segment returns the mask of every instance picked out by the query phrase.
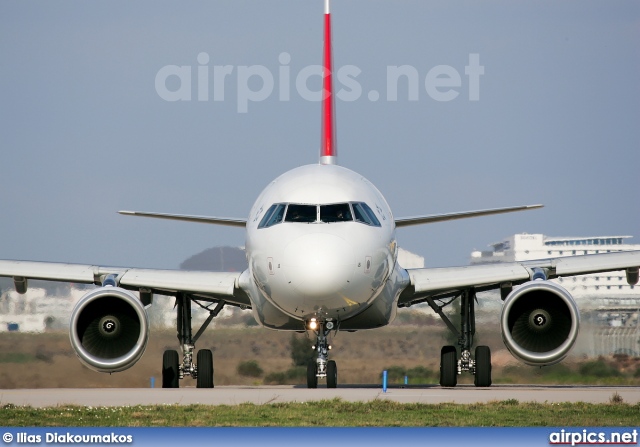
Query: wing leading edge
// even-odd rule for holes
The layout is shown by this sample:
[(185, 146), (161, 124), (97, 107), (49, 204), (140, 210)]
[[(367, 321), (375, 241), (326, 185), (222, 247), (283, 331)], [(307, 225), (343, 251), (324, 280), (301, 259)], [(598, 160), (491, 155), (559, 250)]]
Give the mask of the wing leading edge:
[(116, 275), (120, 287), (130, 290), (136, 290), (145, 289), (157, 294), (172, 295), (179, 293), (188, 293), (199, 297), (225, 301), (230, 304), (250, 307), (251, 303), (245, 292), (240, 288), (239, 283), (241, 273), (146, 269), (107, 267), (88, 265), (25, 261), (18, 261), (2, 260), (0, 264), (0, 276), (13, 278), (17, 285), (29, 279), (91, 284), (100, 285), (108, 275)]
[(220, 225), (246, 228), (246, 219), (228, 218), (222, 218), (206, 216), (182, 215), (178, 214), (156, 213), (148, 212), (128, 211), (119, 211), (119, 214), (125, 215), (163, 219), (185, 221)]
[(516, 285), (532, 280), (536, 269), (540, 269), (544, 271), (547, 278), (551, 279), (563, 276), (570, 276), (601, 272), (623, 270), (640, 266), (640, 251), (621, 252), (563, 257), (508, 263), (501, 263), (471, 266), (436, 268), (406, 269), (412, 282), (403, 292), (398, 303), (400, 307), (419, 302), (428, 296), (437, 296), (451, 294), (465, 289), (472, 288), (479, 290), (488, 290), (498, 288), (505, 283)]
[(484, 216), (514, 212), (530, 210), (541, 208), (545, 205), (537, 204), (535, 205), (530, 205), (511, 207), (490, 209), (473, 211), (461, 212), (442, 214), (401, 218), (395, 219), (396, 226), (399, 227), (440, 222), (445, 221), (468, 218)]

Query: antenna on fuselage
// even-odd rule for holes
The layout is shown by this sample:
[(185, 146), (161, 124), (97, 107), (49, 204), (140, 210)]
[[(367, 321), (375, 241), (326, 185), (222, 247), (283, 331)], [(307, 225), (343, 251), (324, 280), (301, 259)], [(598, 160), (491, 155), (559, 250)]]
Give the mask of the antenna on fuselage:
[(333, 63), (331, 41), (331, 22), (329, 0), (325, 0), (324, 23), (323, 75), (322, 120), (322, 128), (320, 158), (320, 164), (337, 164), (337, 151), (335, 131), (335, 105), (333, 91)]

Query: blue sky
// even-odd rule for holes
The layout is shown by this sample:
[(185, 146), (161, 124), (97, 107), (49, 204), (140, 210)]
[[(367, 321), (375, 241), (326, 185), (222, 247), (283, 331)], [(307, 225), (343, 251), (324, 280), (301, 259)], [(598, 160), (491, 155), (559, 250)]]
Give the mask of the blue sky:
[[(322, 1), (219, 0), (206, 2), (128, 1), (0, 2), (0, 258), (164, 268), (176, 268), (182, 260), (210, 246), (244, 244), (242, 230), (205, 225), (118, 216), (121, 209), (245, 218), (260, 190), (281, 173), (298, 165), (318, 162), (320, 136), (320, 104), (302, 98), (291, 81), (290, 101), (279, 100), (280, 54), (288, 52), (292, 80), (308, 66), (322, 62)], [(539, 203), (547, 207), (537, 211), (398, 229), (398, 244), (425, 257), (428, 266), (465, 265), (471, 252), (519, 231), (557, 236), (632, 235), (640, 239), (638, 200), (640, 153), (640, 3), (634, 1), (512, 1), (333, 0), (334, 66), (357, 66), (361, 97), (336, 103), (339, 163), (364, 175), (382, 191), (397, 217)], [(261, 66), (274, 75), (276, 88), (265, 100), (248, 103), (248, 113), (238, 113), (239, 67)], [(157, 73), (167, 65), (192, 66), (192, 101), (165, 101), (155, 87)], [(447, 65), (462, 76), (456, 99), (437, 102), (423, 85), (431, 69)], [(410, 101), (401, 83), (397, 102), (386, 100), (387, 66), (411, 65), (421, 81), (417, 101)], [(484, 69), (479, 86), (479, 100), (471, 102), (465, 67), (475, 53)], [(209, 55), (209, 101), (198, 101), (198, 54)], [(225, 100), (213, 101), (214, 66), (234, 67), (224, 86)], [(378, 101), (368, 100), (371, 89), (381, 93)], [(262, 88), (259, 78), (246, 85), (255, 90)], [(175, 76), (165, 84), (177, 89)]]

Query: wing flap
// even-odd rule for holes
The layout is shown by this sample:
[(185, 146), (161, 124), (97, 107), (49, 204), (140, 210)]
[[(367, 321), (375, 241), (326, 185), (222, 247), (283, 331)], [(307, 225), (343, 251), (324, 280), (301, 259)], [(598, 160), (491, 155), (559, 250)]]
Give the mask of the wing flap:
[(555, 274), (559, 276), (576, 275), (593, 273), (620, 270), (632, 267), (640, 267), (640, 251), (628, 251), (621, 252), (585, 255), (564, 257), (555, 259)]
[(170, 270), (136, 269), (129, 269), (124, 273), (120, 279), (120, 284), (124, 286), (140, 288), (147, 288), (158, 290), (173, 292), (187, 292), (225, 296), (233, 296), (240, 273), (192, 271)]
[(517, 263), (510, 263), (508, 264), (497, 264), (470, 266), (427, 269), (407, 269), (416, 294), (428, 292), (432, 292), (482, 286), (511, 281), (516, 282), (530, 279), (530, 273), (525, 267)]
[[(0, 260), (0, 276), (9, 277), (18, 277), (34, 279), (82, 283), (94, 283), (96, 279), (96, 275), (100, 275), (100, 268), (95, 266), (88, 265), (27, 261)], [(114, 273), (114, 271), (110, 270), (101, 274)]]
[(510, 282), (514, 284), (518, 284), (531, 280), (534, 268), (546, 269), (549, 279), (561, 276), (570, 276), (611, 271), (616, 271), (640, 266), (640, 251), (621, 252), (562, 257), (539, 260), (443, 268), (436, 268), (408, 269), (407, 271), (411, 279), (411, 288), (406, 289), (401, 299), (402, 303), (408, 303), (418, 300), (426, 295), (432, 295), (458, 291), (469, 287), (482, 288), (497, 288), (502, 283)]
[(168, 270), (104, 267), (89, 265), (25, 261), (0, 260), (0, 277), (24, 278), (53, 281), (92, 284), (100, 285), (104, 276), (110, 274), (117, 274), (119, 283), (122, 287), (134, 290), (143, 288), (151, 290), (155, 293), (165, 293), (173, 294), (179, 292), (190, 293), (224, 300), (238, 305), (251, 306), (250, 300), (245, 292), (240, 288), (238, 283), (241, 273)]

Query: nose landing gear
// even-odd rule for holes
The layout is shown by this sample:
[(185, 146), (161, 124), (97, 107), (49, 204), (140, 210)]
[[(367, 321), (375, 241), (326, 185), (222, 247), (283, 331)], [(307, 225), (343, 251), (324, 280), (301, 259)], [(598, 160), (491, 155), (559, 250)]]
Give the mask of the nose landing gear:
[(330, 333), (334, 328), (335, 323), (331, 320), (325, 321), (319, 321), (314, 318), (308, 322), (307, 327), (315, 332), (316, 336), (316, 343), (314, 347), (317, 353), (316, 358), (310, 360), (307, 366), (307, 384), (308, 388), (317, 388), (318, 383), (318, 379), (326, 379), (327, 383), (327, 388), (337, 388), (337, 366), (336, 362), (332, 360), (328, 360), (328, 353), (331, 347), (328, 343), (328, 337)]

